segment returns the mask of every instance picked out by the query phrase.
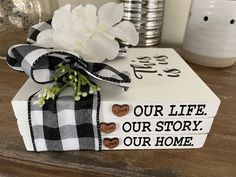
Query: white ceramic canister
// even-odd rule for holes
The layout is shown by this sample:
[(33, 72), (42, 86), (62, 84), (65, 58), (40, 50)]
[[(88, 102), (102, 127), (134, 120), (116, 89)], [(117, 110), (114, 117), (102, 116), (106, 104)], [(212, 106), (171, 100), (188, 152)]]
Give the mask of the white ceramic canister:
[(185, 59), (190, 62), (201, 65), (205, 66), (214, 67), (226, 67), (231, 66), (235, 63), (236, 59), (236, 1), (230, 0), (193, 0), (186, 29), (185, 36), (183, 44), (183, 50), (182, 54)]

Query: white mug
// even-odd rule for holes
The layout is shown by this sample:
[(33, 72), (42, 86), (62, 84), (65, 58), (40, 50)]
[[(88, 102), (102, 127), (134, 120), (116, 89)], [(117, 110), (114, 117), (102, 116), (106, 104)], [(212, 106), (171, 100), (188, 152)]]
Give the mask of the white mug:
[(230, 66), (234, 64), (236, 60), (236, 1), (230, 0), (193, 0), (185, 33), (185, 36), (183, 44), (183, 52), (184, 58), (188, 61), (201, 65), (212, 67), (225, 67)]

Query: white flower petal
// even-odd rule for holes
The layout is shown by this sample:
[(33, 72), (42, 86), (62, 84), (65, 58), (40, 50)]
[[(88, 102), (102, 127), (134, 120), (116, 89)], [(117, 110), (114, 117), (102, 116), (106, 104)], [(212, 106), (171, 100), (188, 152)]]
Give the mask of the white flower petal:
[(71, 26), (71, 28), (75, 28), (73, 29), (77, 31), (77, 32), (90, 34), (91, 36), (91, 34), (88, 27), (87, 28), (86, 21), (83, 19), (74, 18), (72, 23), (73, 23)]
[(106, 59), (111, 60), (117, 57), (117, 56), (119, 52), (119, 46), (118, 42), (112, 39), (101, 33), (97, 35), (91, 40), (89, 41), (88, 42), (79, 52), (80, 52), (82, 57), (87, 61), (97, 62), (101, 62), (105, 60)]
[(45, 30), (39, 33), (36, 40), (37, 42), (38, 43), (44, 42), (43, 41), (48, 39), (49, 38), (53, 38), (53, 30), (52, 29), (49, 29)]
[(135, 46), (137, 45), (139, 41), (139, 37), (138, 33), (135, 28), (133, 24), (131, 22), (127, 21), (122, 21), (122, 22), (115, 26), (110, 30), (109, 29), (108, 34), (114, 37), (121, 39), (122, 41), (127, 42), (132, 45)]
[(70, 31), (71, 32), (67, 31), (62, 30), (64, 29), (59, 30), (59, 29), (55, 31), (53, 37), (54, 42), (59, 46), (61, 47), (59, 48), (63, 48), (67, 50), (73, 50), (71, 51), (75, 50), (76, 44), (76, 39), (72, 32)]
[(37, 39), (35, 45), (43, 47), (51, 48), (52, 47), (56, 47), (56, 43), (55, 45), (53, 38), (53, 32), (55, 32), (51, 29), (49, 29), (44, 31), (43, 31), (40, 33), (39, 34), (37, 37)]
[(57, 30), (58, 29), (67, 27), (67, 24), (71, 23), (72, 21), (71, 5), (68, 4), (64, 6), (54, 12), (54, 15), (52, 21), (52, 25), (53, 29)]
[(97, 10), (95, 6), (89, 4), (84, 7), (81, 5), (72, 10), (72, 15), (73, 17), (71, 26), (73, 26), (75, 30), (80, 32), (83, 33), (90, 33), (90, 35), (92, 35), (91, 32), (96, 30), (97, 20), (96, 12)]
[(94, 31), (96, 30), (97, 22), (97, 10), (96, 6), (91, 4), (87, 4), (85, 8), (86, 10), (86, 19), (85, 19), (87, 23), (87, 27), (91, 30), (89, 31)]
[(121, 20), (123, 16), (124, 10), (123, 4), (117, 4), (112, 2), (106, 4), (101, 7), (99, 11), (97, 17), (97, 8), (93, 5), (89, 4), (84, 7), (80, 5), (71, 11), (71, 6), (67, 5), (61, 8), (55, 12), (52, 22), (53, 29), (44, 31), (38, 36), (37, 43), (45, 46), (57, 48), (71, 51), (76, 52), (83, 57), (86, 61), (101, 62), (106, 59), (110, 60), (116, 58), (119, 52), (119, 43), (114, 39), (115, 37), (128, 42), (133, 45), (136, 45), (138, 42), (138, 35), (136, 31), (134, 26), (129, 22), (122, 22), (118, 24)]
[(124, 8), (122, 3), (120, 4), (115, 3), (113, 2), (109, 2), (100, 7), (99, 11), (98, 12), (99, 25), (102, 26), (106, 26), (104, 27), (109, 28), (118, 23), (122, 20), (124, 13)]
[(72, 14), (76, 16), (78, 18), (85, 18), (85, 7), (81, 5), (80, 5), (76, 7), (72, 10)]

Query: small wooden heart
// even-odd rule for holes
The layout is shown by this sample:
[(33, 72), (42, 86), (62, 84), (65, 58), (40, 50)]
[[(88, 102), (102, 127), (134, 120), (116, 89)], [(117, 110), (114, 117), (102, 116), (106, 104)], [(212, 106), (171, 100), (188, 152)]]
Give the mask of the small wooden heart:
[(102, 122), (101, 124), (100, 122), (100, 128), (101, 132), (108, 134), (114, 132), (116, 129), (116, 124), (114, 123), (106, 123)]
[(105, 138), (103, 141), (104, 146), (110, 149), (113, 149), (119, 145), (119, 139), (118, 138), (114, 138), (110, 139), (111, 138)]
[(127, 104), (123, 105), (121, 105), (115, 104), (114, 106), (113, 104), (112, 110), (113, 114), (119, 117), (122, 117), (128, 114), (129, 112), (129, 106)]

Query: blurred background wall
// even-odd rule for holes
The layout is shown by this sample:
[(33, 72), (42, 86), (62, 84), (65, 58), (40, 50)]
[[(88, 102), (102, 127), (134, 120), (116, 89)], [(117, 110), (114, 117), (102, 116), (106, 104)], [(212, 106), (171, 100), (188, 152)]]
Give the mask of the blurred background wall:
[[(177, 44), (182, 43), (184, 35), (188, 14), (191, 2), (191, 0), (166, 0), (165, 14), (164, 21), (162, 43), (171, 44)], [(57, 0), (59, 1), (59, 5), (62, 6), (68, 3), (73, 4), (71, 5), (75, 6), (79, 4), (83, 4), (92, 3), (99, 7), (100, 6), (105, 3), (111, 1), (116, 2), (120, 2), (120, 0)]]

